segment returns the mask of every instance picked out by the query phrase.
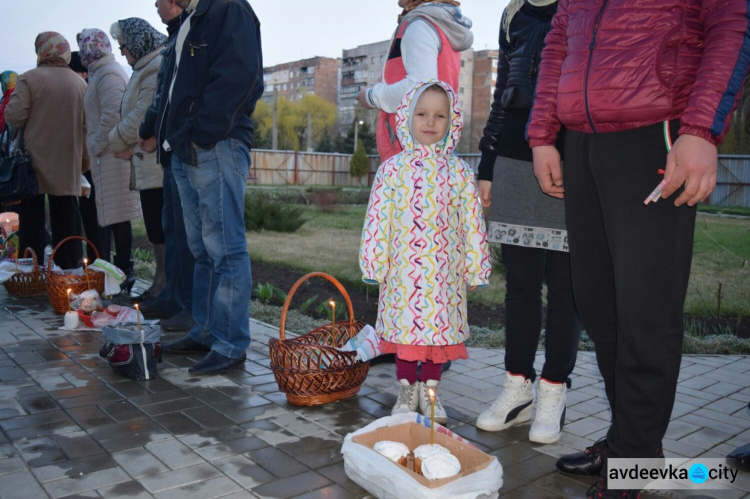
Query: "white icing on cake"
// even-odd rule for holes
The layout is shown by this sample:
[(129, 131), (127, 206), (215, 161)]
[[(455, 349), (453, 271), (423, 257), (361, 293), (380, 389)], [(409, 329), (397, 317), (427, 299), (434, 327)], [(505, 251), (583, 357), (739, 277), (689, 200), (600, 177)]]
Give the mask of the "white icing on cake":
[(400, 442), (390, 441), (380, 441), (374, 444), (373, 449), (394, 462), (398, 462), (401, 458), (406, 457), (409, 453), (409, 448), (404, 444)]
[(423, 460), (430, 456), (441, 453), (450, 454), (450, 452), (444, 447), (438, 444), (423, 444), (416, 448), (414, 452), (414, 457)]
[(461, 472), (461, 466), (459, 460), (453, 455), (449, 453), (438, 453), (422, 459), (421, 469), (423, 476), (428, 479), (439, 479), (451, 477)]

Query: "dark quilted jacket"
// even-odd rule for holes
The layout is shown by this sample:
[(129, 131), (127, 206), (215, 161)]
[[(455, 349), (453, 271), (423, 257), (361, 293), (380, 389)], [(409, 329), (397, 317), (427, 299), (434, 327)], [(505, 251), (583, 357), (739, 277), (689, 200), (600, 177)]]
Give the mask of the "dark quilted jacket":
[(680, 134), (693, 134), (718, 145), (726, 132), (750, 61), (750, 37), (748, 33), (748, 0), (560, 0), (557, 13), (545, 42), (532, 117), (527, 131), (530, 147), (553, 144), (561, 125), (574, 130), (591, 133), (620, 131), (645, 126), (665, 120), (680, 118)]
[(539, 7), (524, 3), (520, 10), (514, 15), (507, 30), (505, 29), (507, 9), (500, 24), (498, 70), (490, 113), (479, 146), (482, 155), (478, 170), (480, 180), (492, 180), (495, 161), (498, 155), (520, 160), (531, 161), (531, 151), (524, 139), (524, 131), (533, 102), (534, 92), (544, 40), (557, 7), (557, 2)]

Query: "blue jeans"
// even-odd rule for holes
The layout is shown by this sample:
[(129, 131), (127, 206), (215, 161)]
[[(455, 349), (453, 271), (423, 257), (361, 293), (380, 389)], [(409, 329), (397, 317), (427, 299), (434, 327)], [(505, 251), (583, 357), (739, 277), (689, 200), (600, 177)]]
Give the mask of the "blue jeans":
[(173, 313), (184, 311), (191, 313), (192, 309), (193, 277), (195, 265), (195, 259), (189, 249), (179, 191), (170, 164), (164, 166), (163, 187), (163, 200), (162, 223), (165, 240), (165, 251), (166, 285), (165, 289), (157, 298), (157, 304), (164, 309), (168, 309)]
[(188, 334), (192, 340), (208, 345), (216, 352), (230, 358), (241, 358), (250, 344), (249, 312), (252, 284), (250, 261), (246, 242), (244, 216), (244, 200), (247, 176), (250, 163), (250, 149), (243, 143), (231, 138), (220, 142), (211, 150), (196, 149), (198, 166), (186, 165), (173, 155), (172, 168), (181, 198), (188, 243), (196, 262), (194, 271), (193, 304), (192, 312), (195, 325)]

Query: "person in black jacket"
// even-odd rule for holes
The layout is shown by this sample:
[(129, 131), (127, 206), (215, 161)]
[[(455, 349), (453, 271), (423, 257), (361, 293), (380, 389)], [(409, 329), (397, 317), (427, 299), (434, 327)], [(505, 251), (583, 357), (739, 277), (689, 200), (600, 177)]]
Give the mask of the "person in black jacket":
[[(479, 146), (482, 154), (479, 167), (478, 186), (483, 206), (490, 208), (488, 240), (500, 244), (506, 274), (505, 323), (506, 342), (504, 390), (493, 404), (479, 416), (476, 426), (487, 431), (498, 431), (530, 420), (534, 401), (537, 400), (536, 413), (528, 435), (531, 441), (548, 444), (559, 440), (565, 419), (566, 391), (575, 362), (581, 327), (573, 302), (563, 202), (542, 193), (534, 176), (531, 150), (523, 136), (531, 109), (543, 42), (557, 7), (556, 0), (513, 0), (506, 9), (501, 22), (498, 73), (490, 115)], [(545, 281), (548, 289), (544, 363), (536, 396), (534, 360), (541, 332), (543, 314), (542, 289)]]
[(195, 324), (184, 338), (163, 344), (165, 353), (206, 353), (205, 357), (188, 370), (193, 374), (218, 374), (243, 364), (250, 341), (248, 313), (252, 287), (250, 263), (245, 236), (244, 198), (252, 144), (253, 127), (251, 115), (263, 91), (263, 71), (259, 21), (247, 0), (177, 0), (184, 9), (182, 25), (175, 39), (174, 49), (166, 54), (166, 74), (171, 76), (167, 94), (159, 96), (155, 141), (172, 153), (171, 166), (180, 193), (189, 248), (196, 259), (192, 311)]
[(171, 167), (171, 153), (156, 142), (156, 124), (161, 95), (168, 95), (171, 79), (166, 76), (169, 55), (174, 49), (174, 43), (182, 21), (181, 16), (183, 9), (175, 0), (157, 0), (156, 5), (158, 15), (166, 25), (169, 37), (157, 78), (157, 84), (152, 105), (148, 109), (139, 129), (139, 144), (143, 150), (157, 152), (157, 161), (164, 167), (162, 224), (164, 235), (166, 287), (156, 296), (148, 290), (133, 300), (137, 301), (146, 300), (140, 304), (140, 310), (149, 318), (161, 318), (160, 325), (164, 331), (186, 331), (193, 327), (192, 308), (193, 278), (195, 259), (189, 250), (179, 192)]

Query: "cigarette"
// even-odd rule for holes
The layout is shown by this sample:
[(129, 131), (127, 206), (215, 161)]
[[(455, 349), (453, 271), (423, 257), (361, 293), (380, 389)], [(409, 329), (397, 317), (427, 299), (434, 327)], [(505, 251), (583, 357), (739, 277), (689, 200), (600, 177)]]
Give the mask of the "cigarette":
[(656, 187), (649, 195), (644, 201), (644, 205), (648, 205), (651, 201), (656, 202), (660, 199), (660, 196), (665, 186), (666, 181), (661, 181)]

